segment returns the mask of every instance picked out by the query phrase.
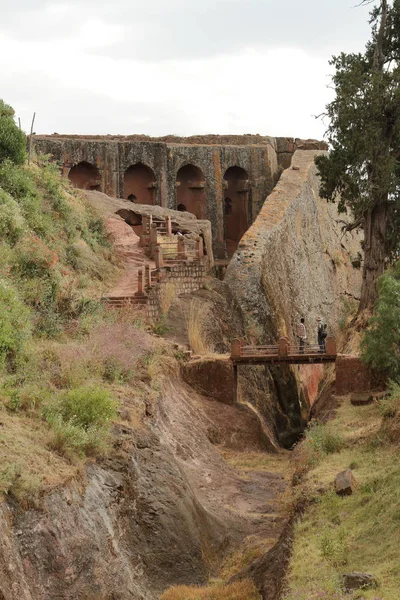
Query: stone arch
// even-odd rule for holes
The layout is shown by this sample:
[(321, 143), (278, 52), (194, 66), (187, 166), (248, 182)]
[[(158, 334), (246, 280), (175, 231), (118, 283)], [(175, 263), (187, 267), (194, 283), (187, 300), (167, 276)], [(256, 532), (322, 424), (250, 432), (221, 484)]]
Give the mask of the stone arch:
[(74, 187), (87, 190), (95, 190), (99, 191), (101, 188), (101, 177), (99, 169), (94, 165), (86, 161), (82, 161), (71, 168), (69, 172), (68, 177)]
[(224, 176), (224, 234), (227, 251), (228, 256), (232, 256), (237, 248), (239, 241), (247, 230), (249, 226), (249, 218), (248, 214), (249, 208), (249, 193), (250, 189), (247, 171), (239, 166), (232, 166), (227, 169)]
[(124, 176), (124, 188), (123, 197), (130, 200), (135, 203), (147, 205), (155, 205), (155, 176), (153, 170), (143, 163), (140, 162), (130, 166), (126, 170)]
[(185, 207), (185, 210), (193, 214), (199, 219), (205, 218), (206, 210), (205, 179), (202, 170), (193, 164), (186, 164), (179, 169), (176, 180), (177, 184), (177, 206)]
[(181, 212), (183, 212), (187, 211), (187, 209), (185, 205), (181, 203), (177, 205), (177, 210)]

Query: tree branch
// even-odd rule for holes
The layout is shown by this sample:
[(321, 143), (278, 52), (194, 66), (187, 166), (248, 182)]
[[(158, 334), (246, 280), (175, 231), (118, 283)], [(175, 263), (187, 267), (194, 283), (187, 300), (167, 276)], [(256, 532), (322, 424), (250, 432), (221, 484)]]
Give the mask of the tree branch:
[(385, 62), (385, 58), (383, 50), (383, 46), (387, 23), (388, 11), (388, 4), (387, 0), (381, 0), (381, 10), (382, 12), (380, 24), (375, 47), (373, 66), (374, 69), (379, 72), (383, 71), (383, 69)]

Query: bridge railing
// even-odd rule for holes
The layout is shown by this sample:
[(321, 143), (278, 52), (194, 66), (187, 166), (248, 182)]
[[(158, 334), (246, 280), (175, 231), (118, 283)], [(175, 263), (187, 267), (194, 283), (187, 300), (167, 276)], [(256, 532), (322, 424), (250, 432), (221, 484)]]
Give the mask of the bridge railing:
[(263, 357), (269, 357), (286, 358), (318, 354), (322, 354), (330, 356), (337, 356), (336, 340), (334, 336), (328, 336), (325, 341), (325, 348), (318, 345), (313, 345), (305, 344), (304, 347), (300, 347), (300, 344), (294, 344), (284, 337), (280, 338), (277, 345), (246, 345), (242, 340), (236, 339), (232, 341), (231, 354), (232, 359), (238, 358)]
[(248, 345), (250, 346), (241, 346), (241, 356), (267, 355), (278, 355), (278, 346), (254, 346)]
[(305, 344), (304, 347), (300, 347), (299, 343), (294, 345), (289, 345), (288, 348), (288, 355), (296, 355), (304, 353), (309, 354), (320, 353), (321, 349), (319, 345), (317, 345)]

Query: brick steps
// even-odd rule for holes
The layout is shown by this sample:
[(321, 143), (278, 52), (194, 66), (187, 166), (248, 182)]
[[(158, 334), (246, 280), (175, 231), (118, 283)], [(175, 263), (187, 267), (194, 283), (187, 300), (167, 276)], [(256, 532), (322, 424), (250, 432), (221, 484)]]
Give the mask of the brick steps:
[(104, 302), (106, 302), (108, 306), (116, 308), (120, 308), (129, 305), (143, 306), (147, 305), (148, 299), (144, 295), (143, 297), (137, 296), (120, 296), (118, 297), (113, 297), (103, 298)]

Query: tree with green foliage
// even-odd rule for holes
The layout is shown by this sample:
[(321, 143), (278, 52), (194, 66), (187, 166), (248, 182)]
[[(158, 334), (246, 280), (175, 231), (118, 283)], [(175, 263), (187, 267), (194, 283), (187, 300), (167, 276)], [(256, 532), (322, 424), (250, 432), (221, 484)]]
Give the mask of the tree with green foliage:
[(375, 309), (375, 313), (370, 322), (370, 328), (365, 333), (361, 344), (362, 358), (376, 370), (386, 374), (395, 381), (400, 381), (400, 262), (397, 262), (393, 268), (389, 269), (380, 278), (378, 282), (378, 299)]
[[(333, 58), (331, 64), (336, 68), (332, 79), (336, 97), (325, 109), (330, 122), (327, 133), (331, 153), (316, 157), (316, 162), (321, 178), (321, 195), (330, 201), (337, 201), (339, 212), (350, 212), (353, 221), (346, 229), (361, 228), (364, 234), (363, 280), (359, 310), (372, 309), (377, 299), (377, 281), (388, 264), (399, 255), (400, 241), (400, 0), (380, 0), (371, 12), (372, 35), (364, 53), (341, 54)], [(372, 0), (364, 0), (364, 4), (370, 4)]]
[(7, 159), (11, 161), (15, 164), (24, 164), (26, 157), (26, 138), (23, 132), (19, 129), (14, 120), (14, 111), (11, 106), (4, 103), (3, 100), (0, 100), (0, 163)]

